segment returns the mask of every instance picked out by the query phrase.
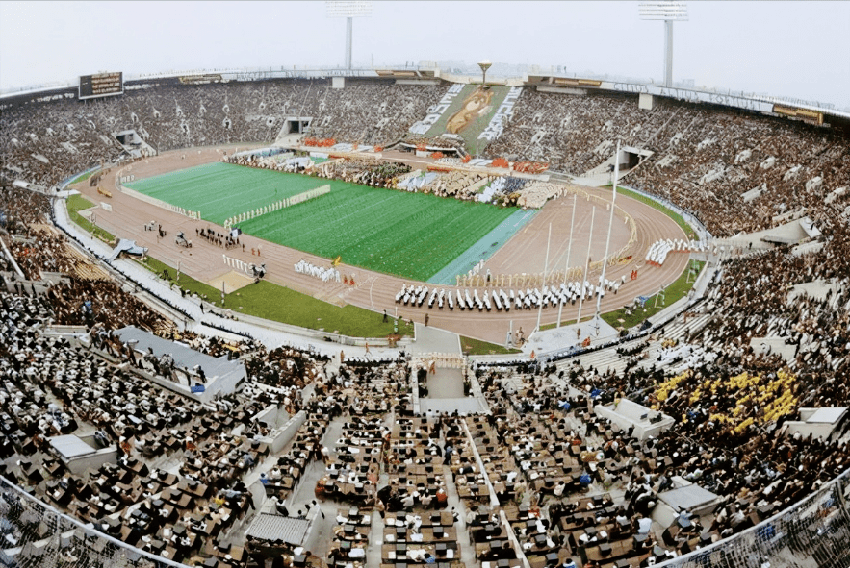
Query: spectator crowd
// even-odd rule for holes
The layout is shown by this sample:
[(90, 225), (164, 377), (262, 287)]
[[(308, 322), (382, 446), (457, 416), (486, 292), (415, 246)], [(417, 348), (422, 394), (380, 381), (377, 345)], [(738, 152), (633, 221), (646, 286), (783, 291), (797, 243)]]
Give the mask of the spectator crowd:
[[(828, 129), (735, 111), (658, 99), (652, 111), (640, 111), (631, 96), (598, 94), (578, 97), (524, 90), (502, 135), (486, 149), (487, 154), (548, 162), (555, 171), (584, 174), (605, 161), (614, 140), (655, 152), (635, 166), (626, 180), (695, 213), (717, 236), (767, 229), (803, 208), (823, 233), (806, 252), (788, 245), (720, 263), (699, 308), (701, 324), (676, 337), (669, 328), (612, 350), (613, 365), (596, 368), (587, 358), (478, 364), (472, 371), (489, 409), (483, 414), (415, 416), (410, 363), (406, 358), (330, 358), (318, 352), (187, 333), (136, 297), (137, 286), (115, 281), (52, 229), (48, 198), (4, 182), (19, 177), (48, 186), (119, 153), (109, 133), (132, 127), (159, 150), (238, 141), (272, 141), (286, 116), (313, 116), (316, 135), (377, 145), (397, 140), (441, 94), (442, 88), (357, 83), (343, 90), (297, 81), (128, 90), (122, 97), (80, 103), (67, 99), (18, 105), (0, 114), (0, 142), (6, 165), (0, 197), (5, 251), (0, 262), (0, 474), (55, 507), (143, 551), (190, 563), (214, 566), (333, 565), (364, 562), (370, 544), (379, 540), (381, 563), (400, 565), (458, 561), (501, 566), (574, 566), (651, 565), (741, 532), (815, 492), (850, 467), (846, 417), (824, 438), (802, 435), (790, 427), (805, 407), (848, 407), (850, 279), (850, 232), (842, 215), (850, 172), (846, 137)], [(121, 341), (116, 330), (134, 326), (208, 355), (242, 360), (247, 378), (236, 391), (205, 403), (169, 387), (171, 363)], [(233, 542), (260, 512), (327, 525), (330, 543), (311, 552), (253, 536)], [(72, 433), (91, 436), (98, 448), (115, 448), (116, 459), (84, 473), (72, 472), (51, 448), (50, 437)], [(672, 427), (644, 439), (601, 416), (597, 409), (627, 400), (672, 418)], [(411, 173), (407, 168), (365, 160), (317, 167), (323, 176), (386, 187)], [(659, 525), (660, 495), (684, 482), (696, 483), (716, 496), (715, 506), (698, 514), (679, 512), (671, 524)], [(3, 505), (2, 537), (13, 543), (38, 527)], [(104, 565), (91, 549), (81, 561), (72, 545), (61, 553), (88, 566)], [(275, 436), (297, 417), (290, 440), (274, 449)], [(446, 183), (433, 190), (451, 197), (475, 198)], [(37, 562), (34, 546), (17, 551), (21, 566)], [(526, 184), (507, 177), (496, 189), (506, 194)], [(412, 288), (399, 293), (399, 301), (429, 299)], [(742, 193), (761, 185), (766, 189), (744, 207)], [(468, 188), (485, 178), (450, 179)], [(229, 235), (200, 235), (227, 246)], [(580, 290), (549, 301), (574, 301)], [(74, 334), (61, 334), (55, 326), (74, 326)], [(432, 290), (428, 306), (443, 299)], [(836, 503), (819, 513), (828, 518)]]

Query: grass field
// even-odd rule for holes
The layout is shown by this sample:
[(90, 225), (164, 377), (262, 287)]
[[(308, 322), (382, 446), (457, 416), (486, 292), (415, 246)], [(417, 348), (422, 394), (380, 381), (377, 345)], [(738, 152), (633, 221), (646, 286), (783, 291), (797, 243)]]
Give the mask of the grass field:
[[(251, 284), (225, 296), (225, 307), (240, 312), (309, 329), (322, 330), (328, 333), (336, 332), (355, 337), (384, 337), (394, 332), (393, 318), (389, 318), (388, 323), (384, 323), (382, 314), (350, 305), (340, 308), (285, 287), (262, 281), (257, 284)], [(402, 323), (399, 329), (400, 335), (412, 335), (414, 329), (407, 323)]]
[(295, 174), (289, 174), (219, 162), (214, 162), (124, 184), (135, 190), (168, 203), (190, 210), (200, 210), (203, 219), (220, 224), (228, 217), (250, 210), (256, 209), (304, 191), (325, 185), (328, 181)]
[[(700, 272), (705, 265), (705, 261), (690, 261), (679, 278), (673, 283), (665, 288), (663, 296), (659, 297), (656, 305), (656, 295), (652, 295), (646, 300), (644, 308), (627, 309), (623, 308), (602, 314), (602, 318), (613, 327), (629, 329), (641, 323), (652, 316), (683, 298), (693, 286)], [(688, 278), (692, 263), (695, 267), (695, 272)]]
[(514, 354), (521, 353), (520, 349), (512, 349), (506, 348), (500, 345), (487, 342), (477, 339), (461, 335), (460, 339), (463, 353), (468, 356), (483, 355), (491, 355)]
[[(540, 326), (540, 330), (543, 331), (554, 329), (559, 326), (555, 323), (549, 324), (543, 324)], [(577, 323), (577, 319), (567, 320), (561, 321), (560, 325), (561, 327), (566, 326), (573, 325)], [(582, 317), (581, 322), (589, 321), (595, 317), (592, 313), (590, 316)]]
[(100, 228), (94, 225), (80, 214), (79, 211), (86, 210), (94, 207), (94, 204), (81, 195), (73, 195), (68, 197), (65, 205), (71, 220), (85, 231), (102, 240), (109, 242), (115, 242), (115, 236)]
[(219, 163), (213, 163), (134, 182), (129, 187), (185, 209), (200, 210), (203, 218), (218, 223), (237, 212), (260, 207), (271, 202), (326, 184), (331, 185), (331, 193), (295, 206), (265, 214), (238, 225), (244, 232), (278, 244), (331, 259), (341, 256), (343, 262), (376, 271), (425, 282), (518, 210), (422, 194), (362, 186), (336, 181)]
[(137, 262), (153, 272), (161, 276), (167, 270), (169, 284), (176, 284), (187, 291), (189, 294), (193, 293), (212, 302), (220, 302), (220, 290), (210, 285), (198, 281), (182, 272), (176, 280), (177, 270), (158, 260), (147, 256), (144, 260), (135, 260)]
[[(383, 323), (383, 315), (370, 310), (349, 306), (340, 308), (288, 288), (263, 281), (258, 284), (249, 285), (226, 295), (224, 307), (245, 314), (309, 329), (322, 329), (328, 333), (337, 332), (354, 337), (385, 337), (395, 331), (392, 317), (388, 323)], [(149, 257), (138, 263), (162, 277), (164, 269), (168, 272), (167, 282), (178, 285), (189, 293), (193, 293), (220, 307), (220, 291), (214, 287), (200, 282), (181, 272), (179, 280), (175, 280), (176, 270), (161, 261)], [(413, 335), (413, 326), (403, 320), (398, 330), (400, 335)]]

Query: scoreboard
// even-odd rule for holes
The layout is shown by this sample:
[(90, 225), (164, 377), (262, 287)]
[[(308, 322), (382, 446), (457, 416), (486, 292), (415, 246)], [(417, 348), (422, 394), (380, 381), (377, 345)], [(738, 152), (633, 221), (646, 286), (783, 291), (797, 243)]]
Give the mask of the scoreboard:
[(115, 72), (111, 73), (103, 73), (92, 75), (81, 76), (80, 79), (78, 100), (82, 100), (123, 94), (123, 79), (122, 72)]
[(814, 110), (811, 110), (774, 104), (772, 112), (792, 118), (798, 118), (810, 124), (821, 126), (824, 122), (824, 117), (822, 112)]

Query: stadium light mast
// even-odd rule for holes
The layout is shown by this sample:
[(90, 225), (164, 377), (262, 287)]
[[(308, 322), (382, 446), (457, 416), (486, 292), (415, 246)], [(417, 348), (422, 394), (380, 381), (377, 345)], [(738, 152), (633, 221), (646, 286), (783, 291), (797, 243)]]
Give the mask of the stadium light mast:
[(665, 24), (665, 56), (664, 79), (664, 86), (668, 87), (672, 87), (673, 49), (673, 21), (688, 21), (686, 2), (676, 1), (662, 1), (650, 1), (642, 2), (639, 6), (639, 13), (642, 20), (663, 20)]
[(372, 2), (361, 0), (336, 0), (334, 1), (326, 1), (326, 15), (329, 17), (345, 17), (347, 20), (346, 55), (345, 64), (347, 69), (352, 69), (352, 25), (353, 17), (362, 16), (371, 16), (372, 12)]
[(482, 85), (486, 85), (486, 71), (492, 66), (492, 62), (488, 60), (484, 60), (477, 63), (477, 64), (482, 71)]

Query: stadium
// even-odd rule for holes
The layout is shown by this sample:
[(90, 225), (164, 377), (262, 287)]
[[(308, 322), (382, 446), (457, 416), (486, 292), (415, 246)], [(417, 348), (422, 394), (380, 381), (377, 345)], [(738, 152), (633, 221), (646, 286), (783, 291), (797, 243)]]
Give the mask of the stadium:
[(356, 67), (205, 70), (140, 76), (116, 72), (80, 76), (78, 83), (0, 94), (0, 296), (1, 306), (0, 565), (60, 567), (408, 567), (430, 563), (446, 567), (849, 567), (850, 563), (850, 413), (848, 407), (850, 112), (823, 103), (621, 80), (534, 65), (519, 74), (489, 63), (441, 66), (433, 63)]

